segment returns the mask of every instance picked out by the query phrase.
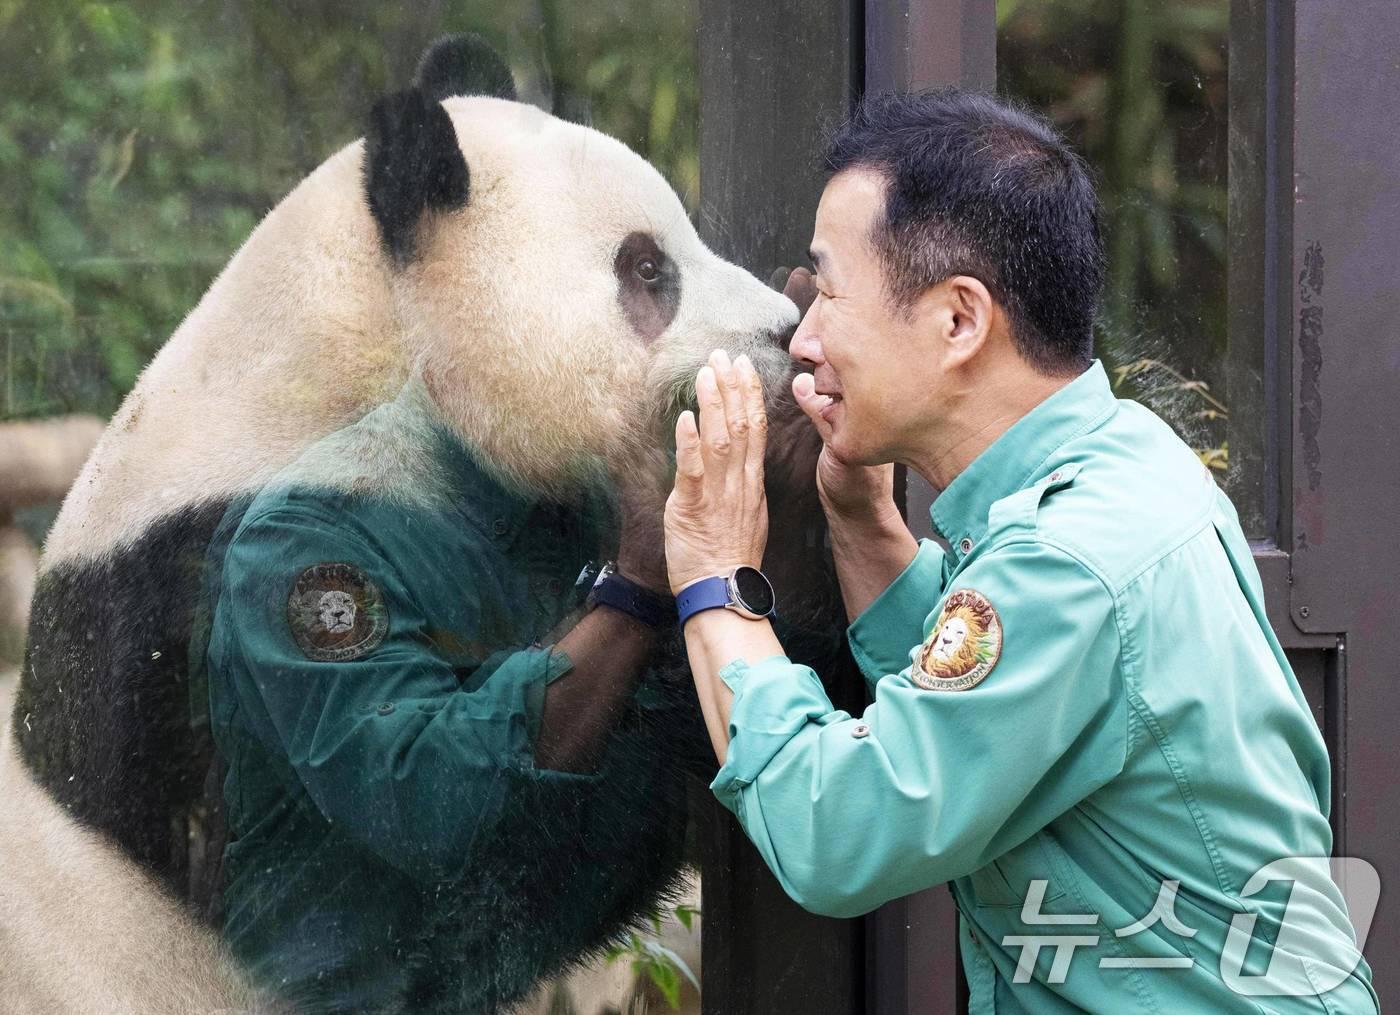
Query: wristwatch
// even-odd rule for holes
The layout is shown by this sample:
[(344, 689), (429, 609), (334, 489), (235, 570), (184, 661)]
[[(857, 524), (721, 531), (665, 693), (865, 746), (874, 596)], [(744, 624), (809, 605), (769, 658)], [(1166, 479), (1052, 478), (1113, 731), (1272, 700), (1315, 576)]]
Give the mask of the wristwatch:
[(626, 578), (617, 572), (615, 562), (609, 561), (602, 565), (585, 601), (587, 608), (591, 610), (598, 605), (605, 605), (625, 613), (654, 628), (663, 628), (676, 622), (676, 608), (668, 597), (654, 592)]
[(675, 598), (680, 624), (699, 612), (714, 608), (727, 608), (749, 619), (757, 620), (775, 616), (775, 596), (771, 583), (761, 571), (751, 566), (740, 565), (727, 574), (701, 579), (683, 588)]

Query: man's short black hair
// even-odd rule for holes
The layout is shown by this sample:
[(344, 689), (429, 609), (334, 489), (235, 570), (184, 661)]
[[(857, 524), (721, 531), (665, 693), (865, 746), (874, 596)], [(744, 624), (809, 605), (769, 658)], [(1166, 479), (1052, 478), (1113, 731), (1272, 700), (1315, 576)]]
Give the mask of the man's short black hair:
[(910, 94), (884, 93), (867, 96), (829, 139), (823, 162), (832, 175), (856, 167), (877, 171), (886, 181), (885, 210), (871, 237), (883, 263), (887, 293), (896, 307), (906, 311), (921, 292), (955, 275), (970, 275), (982, 281), (1008, 315), (1016, 348), (1029, 363), (1048, 375), (1080, 373), (1092, 360), (1093, 328), (1105, 272), (1098, 200), (1087, 167), (1050, 125), (1039, 116), (988, 95), (954, 88)]

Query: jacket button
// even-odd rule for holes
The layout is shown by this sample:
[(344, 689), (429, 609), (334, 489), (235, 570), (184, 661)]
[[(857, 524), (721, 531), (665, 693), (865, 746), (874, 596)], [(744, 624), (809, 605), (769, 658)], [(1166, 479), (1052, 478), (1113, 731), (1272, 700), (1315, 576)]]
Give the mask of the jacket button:
[(971, 552), (974, 544), (970, 537), (964, 537), (959, 544), (959, 550), (961, 554), (966, 555)]
[(377, 711), (379, 715), (386, 716), (394, 712), (395, 710), (395, 705), (391, 702), (384, 702), (378, 706)]
[(859, 723), (852, 728), (850, 734), (853, 738), (860, 739), (868, 737), (870, 733), (870, 726), (865, 723)]
[(1057, 482), (1061, 479), (1063, 474), (1061, 471), (1057, 470), (1058, 471), (1053, 472), (1049, 478), (1051, 482)]
[(498, 536), (504, 536), (508, 530), (509, 526), (504, 517), (499, 517), (494, 520), (493, 527), (494, 533)]

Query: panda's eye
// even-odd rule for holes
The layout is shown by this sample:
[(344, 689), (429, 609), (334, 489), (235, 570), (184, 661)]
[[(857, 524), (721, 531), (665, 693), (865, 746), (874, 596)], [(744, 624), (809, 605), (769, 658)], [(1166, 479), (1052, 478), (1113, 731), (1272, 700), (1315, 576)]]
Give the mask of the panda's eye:
[(650, 259), (645, 259), (637, 263), (635, 270), (636, 275), (642, 280), (646, 282), (652, 282), (657, 280), (660, 275), (660, 271), (656, 263)]

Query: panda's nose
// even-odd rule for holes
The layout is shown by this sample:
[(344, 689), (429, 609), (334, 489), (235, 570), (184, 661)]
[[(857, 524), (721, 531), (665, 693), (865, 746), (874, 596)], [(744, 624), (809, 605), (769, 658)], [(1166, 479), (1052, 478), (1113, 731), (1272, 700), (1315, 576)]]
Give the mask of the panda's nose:
[(764, 333), (760, 336), (761, 340), (770, 343), (787, 352), (797, 329), (797, 323), (783, 330), (771, 330)]
[(777, 343), (784, 352), (789, 352), (792, 341), (801, 323), (800, 318), (789, 327), (776, 334), (775, 336)]

